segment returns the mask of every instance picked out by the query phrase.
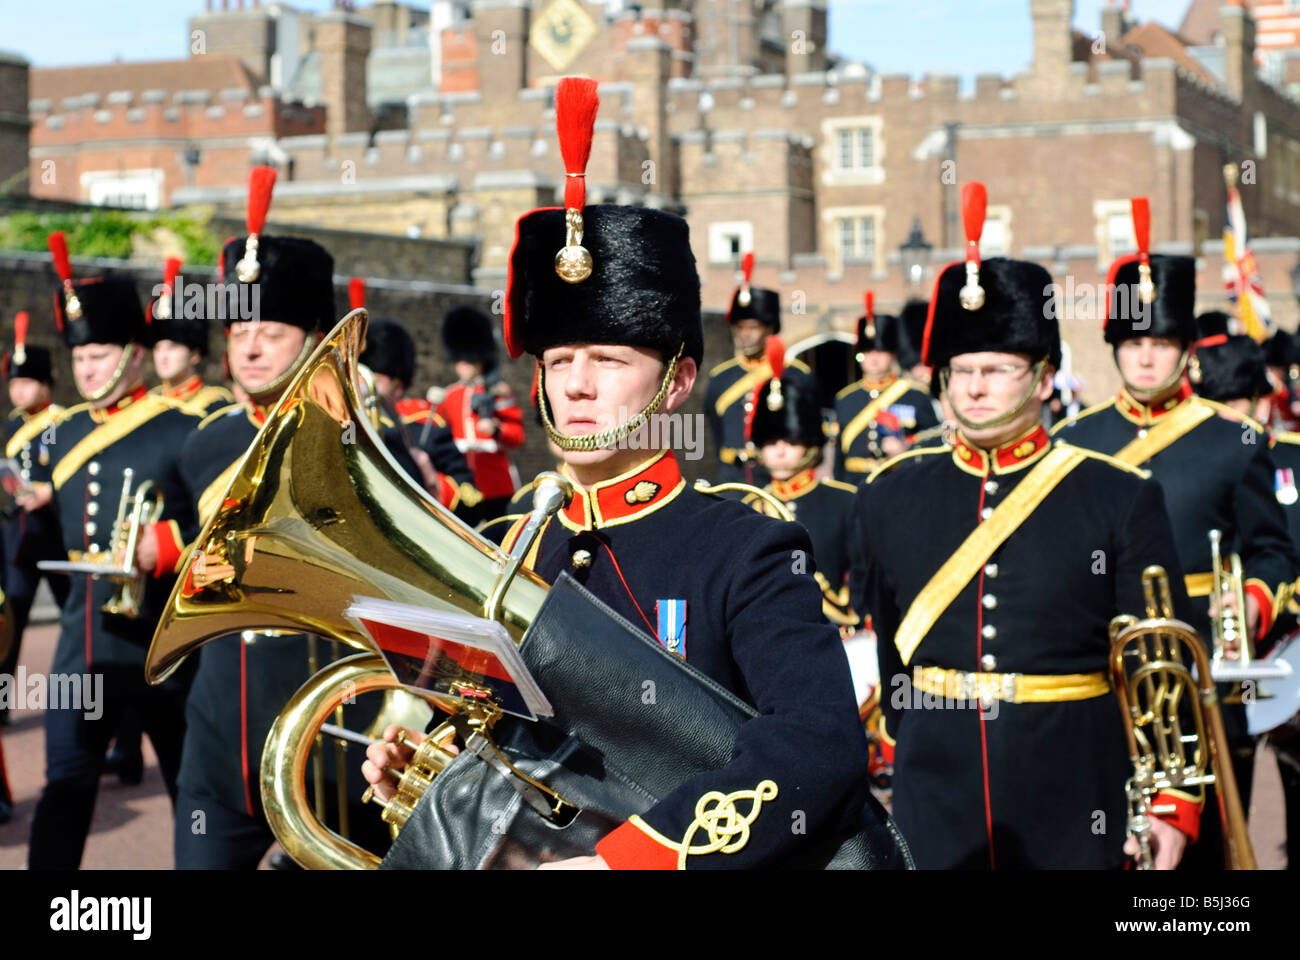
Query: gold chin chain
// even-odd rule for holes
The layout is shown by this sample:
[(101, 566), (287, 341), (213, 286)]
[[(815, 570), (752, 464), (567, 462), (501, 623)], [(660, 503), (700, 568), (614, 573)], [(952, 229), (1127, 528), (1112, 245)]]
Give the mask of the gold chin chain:
[[(1138, 392), (1150, 395), (1158, 395), (1172, 386), (1180, 380), (1186, 368), (1189, 358), (1189, 350), (1184, 350), (1173, 374), (1165, 381), (1155, 387), (1141, 388), (1131, 386), (1121, 373), (1121, 384), (1135, 400)], [(1118, 360), (1116, 360), (1117, 372), (1119, 369)]]
[[(1033, 365), (1030, 386), (1013, 409), (988, 421), (977, 423), (962, 416), (950, 399), (949, 404), (956, 420), (967, 430), (981, 430), (1001, 426), (1010, 422), (1016, 418), (1028, 403), (1037, 387), (1044, 367), (1048, 358), (1044, 358)], [(941, 390), (945, 395), (948, 391), (948, 373), (946, 369), (940, 372)]]
[(124, 375), (133, 354), (134, 343), (124, 344), (121, 358), (118, 365), (109, 381), (99, 389), (88, 394), (78, 389), (82, 397), (93, 404), (101, 400), (115, 389)]
[(302, 349), (288, 369), (268, 383), (256, 390), (249, 389), (232, 371), (231, 378), (249, 397), (256, 405), (265, 405), (275, 400), (314, 350), (316, 345), (316, 339), (310, 331), (305, 337)]
[(666, 369), (658, 393), (641, 411), (621, 425), (598, 433), (582, 436), (570, 436), (559, 433), (551, 421), (545, 391), (545, 369), (544, 364), (539, 367), (538, 404), (548, 439), (563, 451), (574, 452), (586, 452), (610, 448), (620, 443), (636, 430), (645, 425), (665, 400), (684, 349), (684, 342)]

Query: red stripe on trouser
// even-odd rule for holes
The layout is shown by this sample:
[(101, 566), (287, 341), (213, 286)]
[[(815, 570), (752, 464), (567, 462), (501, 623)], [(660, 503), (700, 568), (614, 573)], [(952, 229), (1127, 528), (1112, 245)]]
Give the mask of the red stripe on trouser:
[(240, 657), (240, 734), (241, 763), (247, 813), (253, 817), (249, 777), (247, 741), (248, 737), (247, 724), (246, 667), (246, 655), (247, 645), (239, 637)]

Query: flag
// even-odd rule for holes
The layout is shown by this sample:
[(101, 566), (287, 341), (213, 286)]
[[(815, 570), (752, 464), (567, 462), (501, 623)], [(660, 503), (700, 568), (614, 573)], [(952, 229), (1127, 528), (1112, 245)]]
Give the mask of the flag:
[(1223, 237), (1224, 243), (1224, 279), (1229, 298), (1237, 307), (1242, 331), (1260, 343), (1269, 338), (1275, 329), (1254, 255), (1250, 247), (1246, 221), (1240, 195), (1236, 187), (1237, 169), (1234, 165), (1227, 165), (1224, 171), (1227, 184), (1227, 214)]

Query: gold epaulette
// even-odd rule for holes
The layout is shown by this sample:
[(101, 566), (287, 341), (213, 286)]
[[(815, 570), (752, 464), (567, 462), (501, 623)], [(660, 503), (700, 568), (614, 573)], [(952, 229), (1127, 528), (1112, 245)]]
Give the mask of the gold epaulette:
[(221, 417), (226, 415), (234, 408), (243, 408), (244, 404), (240, 403), (232, 403), (215, 410), (205, 416), (195, 428), (200, 430), (205, 428), (208, 424)]
[(849, 395), (855, 391), (862, 388), (861, 381), (859, 380), (855, 380), (837, 392), (835, 396), (835, 400), (838, 400)]
[(842, 490), (852, 493), (856, 493), (858, 488), (856, 486), (836, 480), (832, 478), (827, 478), (819, 481), (823, 485)]
[(1088, 416), (1114, 406), (1115, 400), (1112, 398), (1104, 402), (1085, 409), (1070, 417), (1055, 424), (1049, 432), (1053, 436), (1066, 427)]
[(1283, 431), (1274, 433), (1272, 436), (1273, 441), (1287, 444), (1300, 446), (1300, 433)]
[(1067, 442), (1058, 440), (1056, 444), (1079, 450), (1090, 458), (1103, 461), (1115, 467), (1145, 479), (1151, 479), (1151, 472), (1127, 463), (1107, 454), (1074, 445)]
[(879, 476), (891, 470), (899, 464), (910, 458), (939, 453), (951, 454), (953, 448), (950, 444), (937, 447), (914, 448), (897, 455), (884, 462), (869, 475), (865, 481), (866, 484), (870, 484)]
[(712, 377), (717, 375), (738, 362), (738, 358), (734, 356), (717, 365), (709, 371), (709, 376)]
[(1248, 424), (1259, 433), (1267, 433), (1267, 428), (1252, 417), (1216, 401), (1210, 400), (1199, 395), (1193, 395), (1192, 400), (1200, 403), (1212, 409), (1221, 416), (1234, 422)]

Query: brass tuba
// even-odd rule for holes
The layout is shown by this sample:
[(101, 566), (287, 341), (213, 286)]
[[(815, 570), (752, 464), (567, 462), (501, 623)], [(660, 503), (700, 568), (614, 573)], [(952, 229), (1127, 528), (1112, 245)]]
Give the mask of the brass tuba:
[[(1151, 816), (1166, 812), (1153, 803), (1158, 792), (1214, 784), (1228, 869), (1256, 869), (1256, 865), (1237, 786), (1206, 647), (1197, 632), (1187, 623), (1174, 619), (1167, 575), (1162, 567), (1152, 565), (1143, 570), (1142, 579), (1146, 608), (1145, 620), (1126, 615), (1114, 618), (1110, 625), (1112, 679), (1119, 702), (1134, 771), (1125, 788), (1129, 804), (1128, 829), (1138, 840), (1142, 870), (1153, 867), (1149, 842)], [(1196, 666), (1195, 680), (1183, 659), (1184, 647)], [(1190, 722), (1190, 732), (1184, 732), (1184, 722)]]
[[(289, 855), (308, 868), (376, 867), (378, 858), (320, 825), (304, 793), (307, 758), (320, 726), (347, 695), (400, 686), (364, 632), (343, 614), (356, 596), (373, 597), (499, 620), (517, 645), (548, 595), (548, 586), (520, 563), (546, 515), (565, 502), (567, 482), (553, 475), (540, 498), (546, 502), (509, 557), (434, 501), (397, 465), (374, 430), (360, 392), (359, 358), (368, 315), (362, 308), (345, 316), (298, 372), (237, 467), (226, 490), (181, 567), (182, 572), (158, 626), (145, 664), (148, 681), (159, 684), (192, 652), (210, 639), (248, 629), (287, 628), (334, 638), (363, 652), (327, 667), (298, 692), (274, 725), (262, 755), (262, 795), (269, 823)], [(439, 698), (436, 704), (450, 713), (460, 705)]]

